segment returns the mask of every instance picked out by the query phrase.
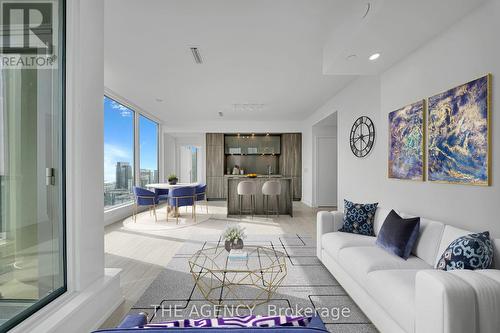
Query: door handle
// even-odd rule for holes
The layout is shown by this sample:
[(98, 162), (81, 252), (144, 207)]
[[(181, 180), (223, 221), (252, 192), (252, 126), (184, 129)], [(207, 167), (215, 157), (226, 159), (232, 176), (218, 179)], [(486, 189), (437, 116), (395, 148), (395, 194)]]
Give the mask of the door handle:
[(55, 169), (53, 168), (46, 168), (46, 186), (55, 185)]

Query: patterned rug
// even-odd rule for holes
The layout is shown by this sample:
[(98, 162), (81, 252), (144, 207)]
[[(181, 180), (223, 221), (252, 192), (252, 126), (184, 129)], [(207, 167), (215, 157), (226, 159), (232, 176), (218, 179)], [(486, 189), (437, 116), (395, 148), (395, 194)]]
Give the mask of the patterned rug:
[[(208, 241), (196, 240), (187, 241), (166, 267), (152, 283), (131, 310), (130, 313), (147, 312), (150, 323), (187, 318), (226, 317), (241, 315), (308, 315), (315, 310), (319, 313), (330, 332), (342, 333), (346, 332), (367, 333), (378, 332), (375, 328), (324, 266), (320, 262), (315, 255), (315, 243), (312, 238), (299, 235), (266, 236), (249, 236), (244, 243), (248, 245), (260, 245), (276, 249), (284, 253), (287, 266), (287, 275), (270, 302), (253, 307), (241, 306), (234, 300), (226, 297), (222, 306), (213, 305), (206, 300), (197, 288), (189, 271), (188, 259), (199, 249), (224, 245), (220, 239), (212, 239)], [(242, 285), (242, 293), (248, 293), (248, 300), (255, 294), (255, 288)]]

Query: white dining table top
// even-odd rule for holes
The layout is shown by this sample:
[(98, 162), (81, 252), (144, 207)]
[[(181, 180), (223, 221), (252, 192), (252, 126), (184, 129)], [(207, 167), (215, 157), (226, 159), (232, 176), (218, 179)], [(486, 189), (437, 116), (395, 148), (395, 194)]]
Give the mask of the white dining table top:
[(163, 189), (170, 189), (184, 187), (194, 187), (200, 184), (198, 183), (177, 183), (174, 185), (167, 183), (152, 183), (154, 184), (150, 184), (144, 185), (148, 188)]

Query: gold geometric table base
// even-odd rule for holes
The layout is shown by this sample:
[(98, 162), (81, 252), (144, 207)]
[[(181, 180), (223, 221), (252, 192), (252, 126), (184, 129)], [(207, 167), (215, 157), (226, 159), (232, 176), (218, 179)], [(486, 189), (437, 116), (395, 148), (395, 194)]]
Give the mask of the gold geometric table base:
[(262, 304), (269, 301), (286, 276), (287, 272), (285, 254), (270, 248), (259, 246), (245, 246), (243, 250), (248, 253), (248, 258), (244, 260), (228, 259), (228, 252), (222, 247), (215, 247), (199, 250), (188, 260), (191, 274), (198, 289), (207, 301), (216, 305), (226, 304), (227, 300), (250, 307)]

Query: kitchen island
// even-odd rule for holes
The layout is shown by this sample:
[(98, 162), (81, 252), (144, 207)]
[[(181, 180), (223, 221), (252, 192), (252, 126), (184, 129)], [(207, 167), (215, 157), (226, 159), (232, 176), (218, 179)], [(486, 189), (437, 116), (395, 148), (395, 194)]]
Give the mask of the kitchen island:
[[(262, 187), (265, 182), (269, 180), (278, 181), (281, 183), (281, 194), (279, 198), (279, 214), (293, 216), (293, 184), (292, 177), (283, 177), (279, 175), (260, 175), (255, 178), (251, 178), (241, 175), (224, 175), (227, 188), (227, 215), (230, 216), (239, 215), (239, 203), (237, 189), (239, 182), (244, 181), (252, 181), (256, 183), (257, 192), (255, 196), (256, 199), (254, 215), (267, 215), (264, 211), (264, 197), (262, 193)], [(249, 196), (244, 196), (242, 207), (243, 210), (249, 210), (250, 206), (250, 200)], [(274, 210), (276, 206), (275, 197), (269, 197), (269, 208)], [(248, 213), (244, 215), (249, 215)]]

